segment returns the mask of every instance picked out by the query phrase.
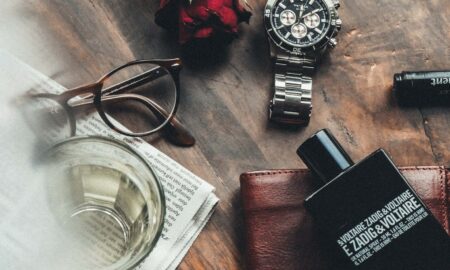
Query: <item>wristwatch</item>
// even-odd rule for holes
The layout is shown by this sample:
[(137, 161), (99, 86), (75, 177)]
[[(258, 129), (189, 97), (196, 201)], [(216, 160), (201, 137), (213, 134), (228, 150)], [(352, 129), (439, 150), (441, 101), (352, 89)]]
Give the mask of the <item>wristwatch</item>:
[(339, 0), (268, 0), (265, 9), (264, 22), (270, 45), (270, 54), (273, 62), (274, 72), (274, 96), (270, 103), (270, 119), (279, 123), (298, 125), (307, 125), (311, 116), (312, 104), (312, 76), (323, 54), (330, 48), (334, 48), (337, 44), (336, 37), (341, 27), (342, 23), (337, 12), (339, 5)]

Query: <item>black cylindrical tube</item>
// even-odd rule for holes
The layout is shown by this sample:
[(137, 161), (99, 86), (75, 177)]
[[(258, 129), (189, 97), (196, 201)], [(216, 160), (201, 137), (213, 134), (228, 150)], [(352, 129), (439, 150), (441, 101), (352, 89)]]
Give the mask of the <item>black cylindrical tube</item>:
[(394, 75), (394, 80), (393, 89), (396, 97), (400, 105), (409, 106), (415, 106), (450, 105), (450, 71), (428, 71), (426, 72), (404, 72)]

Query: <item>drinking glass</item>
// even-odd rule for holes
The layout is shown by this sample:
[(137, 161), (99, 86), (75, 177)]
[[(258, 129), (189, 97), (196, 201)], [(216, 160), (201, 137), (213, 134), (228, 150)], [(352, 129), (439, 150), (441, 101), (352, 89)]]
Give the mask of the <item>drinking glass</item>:
[(44, 155), (45, 167), (49, 174), (46, 181), (46, 190), (51, 210), (59, 224), (67, 242), (67, 249), (69, 254), (66, 265), (72, 265), (74, 270), (128, 270), (133, 269), (149, 254), (156, 244), (161, 234), (165, 212), (165, 203), (163, 190), (151, 167), (142, 157), (126, 144), (108, 138), (92, 137), (74, 137), (59, 143), (54, 146)]

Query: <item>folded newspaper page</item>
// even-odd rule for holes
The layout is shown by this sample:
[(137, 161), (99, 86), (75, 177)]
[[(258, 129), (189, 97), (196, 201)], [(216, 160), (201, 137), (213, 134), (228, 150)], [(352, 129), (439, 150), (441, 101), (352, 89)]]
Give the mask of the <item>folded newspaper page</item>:
[[(115, 132), (105, 125), (98, 115), (90, 115), (77, 120), (77, 135), (97, 135), (106, 136), (126, 142), (145, 157), (154, 170), (163, 187), (165, 192), (167, 209), (162, 236), (153, 251), (138, 268), (145, 270), (156, 270), (175, 269), (179, 264), (211, 216), (219, 198), (214, 193), (214, 187), (194, 174), (166, 155), (142, 139), (127, 137)], [(32, 85), (35, 91), (44, 92), (59, 93), (67, 89), (6, 53), (0, 52), (0, 68), (2, 84), (18, 87), (18, 83), (24, 87)], [(27, 243), (16, 243), (20, 237), (7, 237), (11, 232), (20, 233), (6, 226), (2, 228), (0, 222), (0, 235), (7, 234), (0, 243), (0, 250), (8, 248), (20, 249), (21, 246), (27, 246)], [(10, 80), (9, 84), (3, 80)], [(14, 239), (8, 242), (9, 238)]]

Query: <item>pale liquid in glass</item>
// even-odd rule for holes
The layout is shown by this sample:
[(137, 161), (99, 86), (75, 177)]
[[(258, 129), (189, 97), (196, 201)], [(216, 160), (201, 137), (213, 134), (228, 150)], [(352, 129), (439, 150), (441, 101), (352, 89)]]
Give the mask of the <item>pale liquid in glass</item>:
[(53, 186), (49, 196), (54, 201), (58, 215), (61, 219), (62, 229), (68, 237), (68, 242), (70, 253), (68, 265), (76, 265), (75, 269), (103, 269), (131, 256), (134, 250), (139, 250), (147, 241), (148, 234), (144, 233), (152, 226), (155, 213), (155, 208), (149, 208), (141, 191), (136, 185), (139, 181), (134, 181), (127, 174), (115, 169), (99, 165), (86, 165), (80, 164), (67, 167), (58, 175), (57, 187)]

